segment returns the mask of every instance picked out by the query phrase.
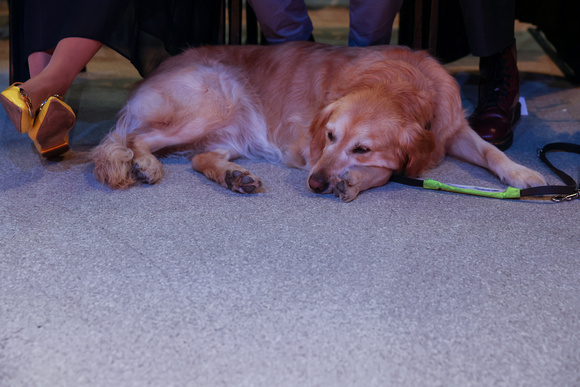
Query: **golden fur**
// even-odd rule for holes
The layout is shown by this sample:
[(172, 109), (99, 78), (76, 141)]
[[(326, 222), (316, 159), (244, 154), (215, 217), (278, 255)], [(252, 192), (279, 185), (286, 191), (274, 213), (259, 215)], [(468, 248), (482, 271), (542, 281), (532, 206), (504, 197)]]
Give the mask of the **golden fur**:
[(116, 128), (92, 153), (97, 180), (114, 188), (126, 188), (140, 182), (156, 184), (163, 176), (161, 162), (151, 153), (192, 152), (192, 167), (224, 187), (240, 193), (254, 193), (262, 189), (259, 178), (231, 161), (239, 157), (264, 158), (273, 162), (281, 161), (288, 166), (308, 170), (307, 187), (316, 193), (333, 193), (345, 201), (352, 201), (360, 191), (385, 184), (394, 171), (414, 176), (434, 166), (447, 154), (491, 170), (506, 184), (521, 188), (545, 184), (541, 175), (510, 160), (501, 152), (481, 139), (469, 127), (464, 115), (457, 83), (436, 60), (425, 53), (395, 46), (352, 48), (301, 42), (272, 47), (250, 46), (223, 46), (189, 49), (165, 62), (137, 87), (121, 112)]

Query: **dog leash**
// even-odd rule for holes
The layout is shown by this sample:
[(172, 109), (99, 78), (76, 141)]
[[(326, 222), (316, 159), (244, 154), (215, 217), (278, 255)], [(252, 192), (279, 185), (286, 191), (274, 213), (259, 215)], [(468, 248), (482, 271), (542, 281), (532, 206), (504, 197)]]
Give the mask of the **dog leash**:
[(557, 202), (571, 201), (575, 199), (580, 199), (580, 181), (578, 185), (575, 180), (567, 174), (554, 166), (547, 158), (547, 153), (557, 151), (569, 152), (580, 154), (580, 145), (569, 143), (558, 142), (548, 144), (542, 148), (537, 150), (538, 157), (563, 181), (565, 185), (551, 185), (520, 189), (508, 186), (505, 190), (443, 183), (430, 179), (425, 180), (421, 179), (412, 178), (398, 174), (394, 174), (390, 180), (405, 185), (433, 190), (439, 190), (449, 192), (501, 199), (518, 199), (526, 197), (541, 196), (550, 196), (555, 195), (550, 200)]

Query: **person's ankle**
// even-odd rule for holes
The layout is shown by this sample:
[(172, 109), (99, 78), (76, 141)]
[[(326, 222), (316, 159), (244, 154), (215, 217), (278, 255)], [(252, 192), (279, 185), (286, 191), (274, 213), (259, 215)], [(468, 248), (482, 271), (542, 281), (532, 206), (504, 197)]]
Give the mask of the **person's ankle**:
[(55, 93), (56, 87), (50, 79), (43, 79), (40, 77), (35, 77), (25, 82), (21, 85), (19, 87), (23, 89), (27, 92), (32, 103), (33, 108), (36, 112), (47, 99), (51, 96), (55, 94), (60, 94), (56, 91)]

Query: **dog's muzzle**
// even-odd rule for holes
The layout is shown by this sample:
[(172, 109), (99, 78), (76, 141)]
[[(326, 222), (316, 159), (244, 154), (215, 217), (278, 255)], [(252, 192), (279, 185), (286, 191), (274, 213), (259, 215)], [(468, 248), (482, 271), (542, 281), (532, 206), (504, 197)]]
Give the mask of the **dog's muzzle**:
[(329, 185), (328, 179), (324, 176), (314, 174), (309, 177), (308, 182), (308, 186), (313, 192), (318, 193), (324, 193), (328, 190), (330, 183)]

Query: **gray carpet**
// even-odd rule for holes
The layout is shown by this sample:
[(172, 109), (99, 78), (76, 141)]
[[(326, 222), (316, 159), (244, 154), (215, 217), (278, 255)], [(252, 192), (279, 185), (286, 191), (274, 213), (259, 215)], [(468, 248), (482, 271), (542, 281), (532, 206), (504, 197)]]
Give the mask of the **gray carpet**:
[[(391, 183), (364, 193), (352, 203), (345, 204), (332, 196), (315, 195), (305, 188), (305, 172), (257, 161), (240, 161), (264, 181), (266, 193), (244, 196), (225, 191), (192, 170), (187, 159), (164, 159), (166, 176), (160, 185), (137, 187), (121, 192), (103, 187), (95, 181), (86, 153), (109, 131), (135, 77), (117, 69), (129, 66), (105, 51), (77, 81), (66, 98), (78, 113), (78, 122), (70, 137), (73, 150), (59, 163), (41, 159), (26, 135), (18, 135), (2, 110), (0, 119), (0, 386), (573, 386), (580, 386), (580, 257), (578, 247), (580, 201), (556, 204), (546, 200), (505, 201), (422, 190)], [(518, 126), (510, 157), (545, 174), (552, 184), (560, 183), (535, 156), (535, 149), (554, 140), (580, 143), (580, 90), (557, 75), (543, 73), (539, 69), (522, 73), (522, 89), (529, 111)], [(496, 178), (480, 168), (449, 159), (427, 176), (447, 182), (502, 188)], [(476, 99), (476, 67), (456, 72), (468, 110)], [(552, 160), (577, 179), (580, 158), (557, 153)], [(6, 66), (0, 74), (1, 83), (8, 84)]]

